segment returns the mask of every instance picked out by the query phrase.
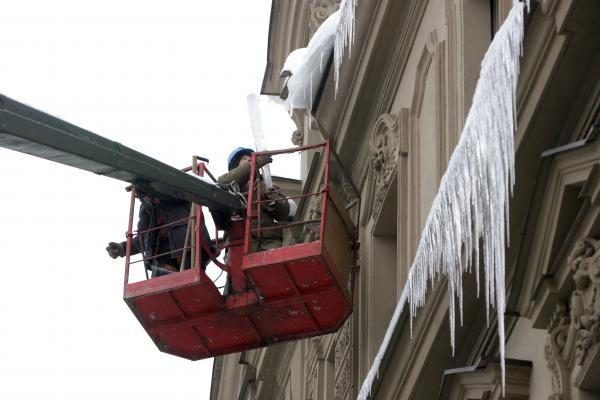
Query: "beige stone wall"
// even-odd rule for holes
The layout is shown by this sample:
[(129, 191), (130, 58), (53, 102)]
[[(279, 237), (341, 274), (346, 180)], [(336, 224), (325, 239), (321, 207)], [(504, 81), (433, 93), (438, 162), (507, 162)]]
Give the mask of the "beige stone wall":
[(529, 395), (531, 399), (548, 399), (552, 394), (551, 376), (548, 368), (545, 368), (545, 347), (547, 336), (547, 331), (540, 329), (536, 329), (532, 327), (531, 321), (525, 318), (520, 318), (511, 334), (506, 347), (506, 355), (508, 358), (531, 361), (533, 365), (530, 381), (530, 386)]
[[(332, 77), (327, 75), (313, 126), (304, 112), (292, 116), (297, 125), (296, 145), (330, 138), (361, 192), (360, 267), (354, 295), (354, 313), (341, 330), (334, 334), (220, 358), (221, 366), (214, 376), (213, 399), (354, 399), (377, 351), (405, 281), (429, 208), (458, 138), (470, 104), (482, 58), (493, 33), (509, 10), (511, 1), (463, 0), (358, 0), (356, 40), (352, 58), (343, 62), (338, 101), (334, 99)], [(518, 130), (516, 138), (517, 183), (511, 206), (511, 246), (507, 251), (507, 376), (506, 399), (583, 400), (600, 398), (600, 141), (594, 141), (600, 130), (600, 5), (596, 0), (542, 0), (536, 3), (527, 23), (522, 73), (518, 90)], [(495, 318), (487, 324), (482, 300), (474, 298), (475, 283), (465, 280), (465, 325), (458, 328), (455, 355), (449, 347), (446, 282), (439, 282), (413, 325), (413, 338), (409, 335), (408, 320), (401, 319), (373, 389), (375, 399), (501, 399), (501, 386)], [(333, 11), (337, 1), (313, 0), (300, 3), (279, 1), (278, 28), (272, 31), (270, 56), (274, 63), (282, 63), (292, 43), (306, 43), (324, 13)], [(280, 84), (276, 77), (265, 75), (265, 85), (272, 88)], [(310, 158), (303, 159), (303, 179), (309, 174)]]

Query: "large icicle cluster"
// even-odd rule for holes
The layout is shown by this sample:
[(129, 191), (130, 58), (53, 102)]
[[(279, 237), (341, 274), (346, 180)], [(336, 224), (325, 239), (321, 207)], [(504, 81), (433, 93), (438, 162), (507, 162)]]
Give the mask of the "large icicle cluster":
[(333, 49), (333, 44), (337, 29), (340, 15), (340, 11), (338, 10), (326, 19), (315, 33), (306, 48), (297, 49), (290, 54), (285, 62), (282, 74), (289, 73), (291, 76), (287, 83), (288, 92), (287, 105), (289, 113), (294, 109), (311, 109), (320, 83), (324, 72), (325, 64)]
[(306, 48), (299, 48), (290, 53), (282, 70), (282, 75), (292, 75), (287, 83), (288, 93), (287, 108), (290, 113), (294, 109), (311, 109), (324, 73), (324, 67), (333, 50), (334, 56), (334, 70), (335, 92), (337, 96), (339, 74), (344, 54), (345, 48), (348, 47), (350, 52), (354, 40), (355, 12), (357, 0), (345, 0), (340, 4), (340, 9), (328, 17), (316, 31)]
[(340, 18), (335, 36), (334, 51), (334, 70), (335, 92), (337, 96), (339, 78), (339, 74), (346, 46), (348, 46), (350, 56), (354, 41), (355, 25), (355, 13), (357, 0), (343, 0), (340, 6)]
[(489, 319), (489, 308), (495, 306), (497, 314), (499, 343), (502, 372), (502, 383), (504, 388), (504, 365), (505, 253), (508, 237), (509, 200), (514, 182), (514, 134), (516, 127), (516, 91), (524, 27), (524, 4), (515, 1), (511, 12), (497, 33), (483, 59), (479, 79), (461, 137), (452, 156), (425, 224), (419, 245), (403, 291), (387, 331), (372, 366), (363, 383), (358, 399), (367, 399), (405, 304), (409, 303), (411, 327), (418, 308), (424, 306), (428, 288), (441, 274), (447, 278), (448, 285), (451, 344), (454, 352), (457, 305), (462, 325), (463, 273), (475, 271), (479, 296), (479, 276), (480, 258), (484, 269), (485, 296)]

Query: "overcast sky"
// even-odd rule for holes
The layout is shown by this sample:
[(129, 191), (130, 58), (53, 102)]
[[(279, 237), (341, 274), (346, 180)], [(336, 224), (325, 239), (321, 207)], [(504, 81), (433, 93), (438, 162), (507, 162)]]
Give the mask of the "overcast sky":
[[(259, 91), (265, 66), (270, 0), (204, 1), (29, 1), (0, 0), (1, 27), (0, 44), (0, 93), (54, 115), (178, 167), (189, 165), (192, 153), (210, 158), (209, 168), (217, 175), (226, 171), (226, 155), (235, 146), (253, 146), (246, 105), (246, 95)], [(0, 399), (208, 399), (213, 360), (191, 362), (159, 352), (122, 300), (123, 261), (109, 259), (104, 249), (108, 240), (122, 240), (127, 225), (128, 199), (123, 183), (0, 148), (0, 249), (2, 254), (0, 288)], [(276, 114), (275, 107), (263, 102), (268, 121), (267, 144), (271, 147), (289, 147), (292, 126), (287, 115)], [(297, 171), (273, 166), (275, 174), (297, 176)]]

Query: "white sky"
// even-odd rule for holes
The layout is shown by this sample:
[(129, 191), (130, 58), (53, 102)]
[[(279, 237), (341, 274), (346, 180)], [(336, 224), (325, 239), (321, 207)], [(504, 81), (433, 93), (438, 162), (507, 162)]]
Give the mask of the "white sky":
[[(270, 0), (204, 1), (29, 1), (0, 0), (1, 27), (0, 44), (0, 93), (54, 115), (178, 167), (188, 166), (192, 153), (211, 158), (209, 168), (217, 175), (225, 172), (227, 153), (238, 145), (254, 147), (247, 114), (246, 94), (259, 91), (265, 66)], [(103, 250), (109, 240), (121, 240), (127, 227), (128, 201), (124, 183), (0, 148), (0, 269), (0, 399), (208, 399), (213, 360), (191, 362), (159, 352), (122, 300), (123, 262), (110, 259)], [(286, 114), (270, 117), (267, 139), (269, 147), (290, 147), (292, 126)], [(275, 175), (289, 170), (273, 167)], [(271, 114), (276, 111), (273, 106), (264, 108)]]

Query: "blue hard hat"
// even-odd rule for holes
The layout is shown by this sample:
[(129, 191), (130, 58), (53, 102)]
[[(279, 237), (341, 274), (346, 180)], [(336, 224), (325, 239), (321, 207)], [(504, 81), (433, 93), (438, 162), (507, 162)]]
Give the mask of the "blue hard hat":
[(245, 155), (249, 155), (255, 152), (253, 150), (249, 148), (237, 147), (229, 154), (228, 159), (228, 170), (231, 170), (236, 167), (239, 161), (239, 159)]

